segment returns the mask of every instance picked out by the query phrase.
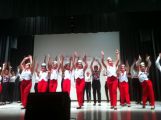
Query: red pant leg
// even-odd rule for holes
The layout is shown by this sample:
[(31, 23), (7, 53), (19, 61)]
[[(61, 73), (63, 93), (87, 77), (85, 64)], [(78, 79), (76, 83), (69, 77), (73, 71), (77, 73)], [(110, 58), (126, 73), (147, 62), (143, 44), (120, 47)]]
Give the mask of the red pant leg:
[(112, 84), (111, 86), (112, 82), (110, 81), (112, 81), (111, 77), (108, 77), (106, 82), (109, 90), (110, 102), (111, 106), (113, 106), (113, 102), (112, 91)]
[(154, 95), (153, 86), (151, 80), (149, 80), (147, 81), (148, 85), (148, 90), (150, 102), (151, 106), (154, 106), (155, 104), (155, 99)]
[(24, 98), (24, 91), (26, 84), (26, 80), (22, 80), (20, 86), (21, 99), (22, 104), (23, 104)]
[(114, 77), (113, 79), (112, 86), (111, 90), (112, 90), (113, 104), (113, 106), (117, 106), (117, 92), (118, 82), (117, 78)]
[(142, 98), (143, 106), (145, 106), (147, 100), (148, 94), (148, 86), (146, 81), (145, 81), (141, 83), (142, 87)]
[(42, 80), (38, 82), (38, 92), (41, 93), (47, 92), (48, 84), (48, 82), (44, 80)]
[(125, 86), (124, 89), (125, 93), (124, 91), (125, 99), (127, 104), (130, 104), (130, 99), (129, 90), (129, 86), (127, 82), (125, 82)]
[(85, 80), (83, 79), (78, 79), (80, 78), (76, 79), (76, 89), (77, 95), (78, 105), (81, 106), (83, 105), (84, 98), (84, 94)]
[(50, 80), (49, 83), (49, 92), (56, 92), (57, 86), (57, 80)]
[(119, 86), (120, 94), (120, 101), (121, 105), (124, 105), (125, 101), (124, 88), (124, 83), (123, 82), (119, 82)]
[(26, 107), (28, 96), (30, 92), (32, 84), (31, 80), (27, 80), (26, 83), (26, 85), (23, 92), (24, 96), (23, 95), (24, 99), (23, 97), (23, 103), (22, 103), (24, 107)]
[(71, 82), (69, 79), (64, 79), (63, 84), (63, 92), (68, 92), (69, 97), (70, 95)]
[(0, 82), (0, 93), (2, 93), (2, 86)]

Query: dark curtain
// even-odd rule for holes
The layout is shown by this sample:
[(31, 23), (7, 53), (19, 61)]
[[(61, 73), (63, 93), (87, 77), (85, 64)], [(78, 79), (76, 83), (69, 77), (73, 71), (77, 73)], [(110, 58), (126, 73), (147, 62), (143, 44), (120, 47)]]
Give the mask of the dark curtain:
[[(125, 14), (127, 15), (123, 17), (125, 18), (121, 20), (122, 24), (120, 32), (120, 40), (121, 58), (124, 63), (126, 59), (127, 60), (128, 60), (130, 65), (131, 65), (134, 59), (138, 59), (138, 54), (139, 56), (140, 54), (145, 62), (146, 55), (150, 55), (151, 61), (152, 61), (152, 65), (150, 71), (150, 76), (149, 76), (152, 81), (155, 93), (156, 100), (161, 100), (161, 78), (161, 74), (157, 69), (155, 65), (155, 61), (159, 53), (160, 51), (161, 53), (161, 40), (160, 42), (161, 36), (161, 30), (159, 27), (161, 23), (159, 22), (160, 18), (157, 19), (156, 20), (154, 15), (149, 16), (145, 14)], [(124, 22), (123, 21), (126, 21), (126, 23)]]

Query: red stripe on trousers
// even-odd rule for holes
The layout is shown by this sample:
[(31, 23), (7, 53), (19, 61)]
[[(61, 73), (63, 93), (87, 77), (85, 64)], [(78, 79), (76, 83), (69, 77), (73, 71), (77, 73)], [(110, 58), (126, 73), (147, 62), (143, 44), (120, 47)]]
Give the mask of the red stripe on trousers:
[(128, 82), (119, 82), (120, 98), (120, 101), (121, 105), (125, 104), (125, 102), (128, 104), (130, 104), (130, 100), (129, 91), (129, 87)]
[(48, 84), (48, 82), (44, 80), (42, 80), (38, 82), (38, 91), (39, 93), (43, 93), (47, 92)]
[(154, 91), (153, 90), (153, 86), (151, 80), (146, 80), (141, 83), (142, 87), (142, 100), (144, 107), (147, 101), (147, 98), (151, 99), (150, 100), (151, 107), (152, 106), (154, 106), (155, 102)]
[(31, 80), (22, 80), (21, 83), (20, 87), (21, 95), (21, 101), (23, 106), (26, 107), (27, 101), (28, 96), (30, 92), (32, 84)]
[(64, 79), (63, 82), (63, 92), (68, 92), (69, 97), (70, 96), (70, 92), (71, 84), (71, 80), (67, 79)]
[(77, 95), (78, 105), (81, 106), (83, 105), (84, 98), (84, 94), (85, 82), (84, 78), (82, 79), (78, 78), (77, 80), (76, 78), (76, 91)]
[(118, 79), (116, 77), (112, 76), (107, 78), (107, 83), (109, 90), (110, 100), (111, 106), (116, 106), (117, 104), (117, 91), (118, 83)]
[(50, 80), (49, 83), (49, 92), (56, 92), (57, 86), (58, 85), (57, 80)]

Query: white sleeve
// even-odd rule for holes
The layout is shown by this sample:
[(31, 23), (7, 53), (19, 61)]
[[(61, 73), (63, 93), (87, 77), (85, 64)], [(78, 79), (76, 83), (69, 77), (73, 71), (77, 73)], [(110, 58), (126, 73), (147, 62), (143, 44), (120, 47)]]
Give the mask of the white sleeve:
[(160, 61), (160, 57), (159, 55), (155, 63), (157, 67), (160, 71), (161, 73), (161, 66), (159, 62)]

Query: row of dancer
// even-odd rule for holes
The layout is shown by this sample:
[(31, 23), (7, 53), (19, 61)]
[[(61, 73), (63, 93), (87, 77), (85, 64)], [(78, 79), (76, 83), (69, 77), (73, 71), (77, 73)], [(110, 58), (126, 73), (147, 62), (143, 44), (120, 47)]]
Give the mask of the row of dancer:
[[(62, 56), (59, 65), (57, 60), (52, 61), (49, 57), (49, 59), (47, 65), (44, 63), (41, 64), (41, 69), (42, 70), (38, 71), (38, 62), (37, 64), (32, 60), (32, 56), (25, 57), (22, 61), (20, 66), (22, 71), (20, 77), (22, 81), (21, 82), (21, 100), (24, 107), (26, 106), (27, 98), (28, 95), (30, 91), (32, 82), (31, 81), (33, 72), (36, 71), (39, 82), (38, 83), (38, 92), (46, 92), (47, 88), (48, 85), (49, 87), (50, 92), (56, 92), (56, 91), (58, 76), (59, 69), (63, 70), (63, 79), (64, 77), (63, 86), (63, 90), (64, 92), (68, 92), (69, 95), (70, 93), (70, 82), (73, 69), (76, 83), (76, 89), (78, 102), (79, 106), (78, 109), (82, 108), (83, 103), (84, 87), (85, 87), (84, 74), (88, 66), (86, 58), (86, 56), (85, 55), (82, 62), (82, 60), (78, 59), (76, 61), (77, 55), (76, 53), (73, 57), (71, 57), (69, 61), (64, 64), (64, 57)], [(104, 62), (104, 53), (102, 50), (102, 65), (106, 68), (107, 72), (106, 71), (107, 79), (107, 84), (109, 89), (111, 108), (116, 110), (117, 108), (117, 95), (118, 77), (119, 79), (119, 83), (121, 103), (122, 105), (126, 101), (129, 106), (130, 104), (129, 100), (130, 101), (128, 92), (128, 87), (127, 70), (124, 64), (121, 64), (119, 68), (118, 66), (119, 60), (119, 52), (120, 51), (116, 50), (116, 61), (113, 61), (109, 56), (107, 59), (107, 63)], [(142, 94), (143, 108), (145, 108), (145, 105), (147, 97), (150, 97), (151, 109), (154, 109), (155, 105), (154, 100), (154, 94), (152, 84), (148, 77), (149, 70), (151, 63), (149, 57), (147, 57), (148, 65), (149, 66), (145, 66), (145, 63), (141, 62), (141, 57), (139, 57), (138, 61), (134, 64), (137, 66), (138, 70), (137, 74), (142, 87)], [(94, 92), (93, 90), (94, 96), (94, 105), (96, 102), (96, 92), (98, 92), (98, 96), (99, 102), (98, 100), (99, 104), (101, 99), (100, 90), (100, 73), (102, 68), (101, 65), (98, 60), (93, 59), (93, 60), (90, 67), (92, 72), (93, 79), (92, 86), (96, 86)], [(158, 60), (157, 58), (156, 64), (160, 70), (159, 62), (161, 55), (159, 55)], [(96, 65), (94, 67), (92, 66), (94, 61), (98, 62), (98, 63), (100, 67)], [(83, 67), (83, 61), (84, 63), (85, 64)], [(48, 83), (48, 78), (49, 80), (49, 86)], [(4, 78), (3, 83), (5, 83), (4, 81), (5, 79)], [(36, 69), (35, 67), (36, 64)]]

